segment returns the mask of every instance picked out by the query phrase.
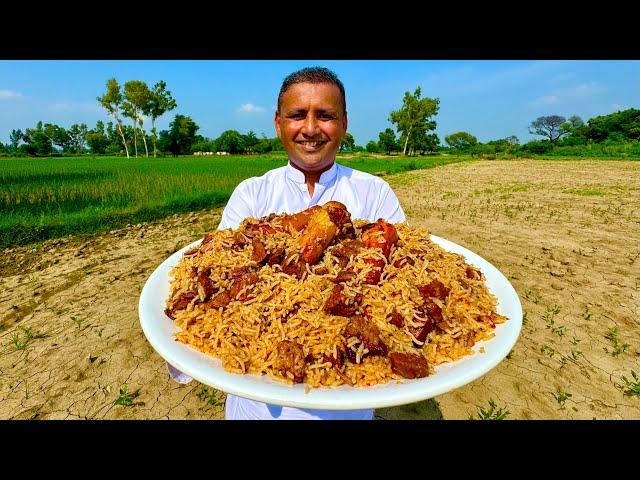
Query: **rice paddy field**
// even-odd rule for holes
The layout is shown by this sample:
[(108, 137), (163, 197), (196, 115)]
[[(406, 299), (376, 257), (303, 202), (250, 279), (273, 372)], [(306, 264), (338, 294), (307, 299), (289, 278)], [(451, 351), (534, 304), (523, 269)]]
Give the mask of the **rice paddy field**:
[[(515, 287), (523, 307), (523, 328), (516, 344), (506, 358), (486, 375), (456, 390), (413, 404), (376, 410), (376, 419), (561, 419), (640, 419), (640, 162), (625, 160), (478, 160), (435, 157), (422, 159), (341, 159), (341, 163), (362, 162), (355, 167), (383, 175), (397, 194), (410, 223), (470, 249), (497, 267)], [(217, 207), (187, 204), (191, 184), (195, 197), (228, 188), (242, 178), (285, 163), (277, 157), (240, 165), (240, 159), (165, 159), (148, 168), (151, 181), (134, 162), (119, 164), (128, 176), (115, 172), (114, 163), (123, 159), (83, 160), (79, 170), (43, 161), (41, 167), (1, 162), (3, 191), (3, 221), (19, 213), (24, 221), (40, 217), (44, 226), (50, 217), (79, 214), (69, 193), (94, 184), (103, 186), (87, 193), (85, 206), (100, 214), (101, 203), (95, 197), (113, 198), (112, 211), (155, 202), (175, 185), (175, 198), (183, 198), (183, 211), (175, 211), (166, 216), (136, 221), (91, 233), (88, 227), (76, 234), (19, 245), (5, 228), (5, 246), (0, 249), (0, 419), (224, 419), (225, 393), (194, 381), (183, 385), (170, 380), (164, 360), (151, 348), (138, 323), (139, 293), (152, 272), (169, 255), (218, 226), (225, 196), (221, 196)], [(48, 211), (44, 194), (49, 182), (70, 196)], [(235, 179), (215, 184), (216, 173), (233, 160), (239, 164), (226, 172)], [(130, 189), (131, 204), (117, 203), (116, 181), (120, 190)], [(42, 210), (16, 207), (16, 198), (27, 199), (33, 185), (32, 205)], [(66, 172), (64, 179), (51, 172)]]
[[(286, 164), (286, 157), (282, 154), (259, 156), (185, 157), (171, 158), (72, 157), (0, 159), (0, 248), (29, 243), (70, 234), (90, 234), (141, 222), (159, 219), (172, 214), (223, 206), (237, 184), (245, 178), (261, 175), (269, 170)], [(387, 159), (365, 156), (339, 159), (345, 165), (372, 173), (389, 174), (461, 161), (466, 157), (427, 157), (416, 159)]]

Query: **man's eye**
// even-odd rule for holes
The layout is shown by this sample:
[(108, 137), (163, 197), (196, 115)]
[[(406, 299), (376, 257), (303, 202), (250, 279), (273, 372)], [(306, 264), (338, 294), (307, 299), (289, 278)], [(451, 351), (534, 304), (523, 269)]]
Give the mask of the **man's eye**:
[(289, 118), (297, 120), (304, 119), (305, 117), (305, 115), (301, 113), (297, 113), (289, 116)]

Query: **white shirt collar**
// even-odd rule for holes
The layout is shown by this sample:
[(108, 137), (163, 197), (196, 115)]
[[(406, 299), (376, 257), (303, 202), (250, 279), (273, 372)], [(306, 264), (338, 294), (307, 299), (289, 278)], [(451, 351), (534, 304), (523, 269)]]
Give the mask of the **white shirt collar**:
[[(305, 177), (303, 172), (293, 167), (289, 161), (286, 167), (286, 173), (287, 177), (296, 183), (305, 184)], [(333, 181), (337, 174), (337, 165), (335, 161), (329, 169), (322, 173), (318, 181), (318, 184), (327, 185)]]

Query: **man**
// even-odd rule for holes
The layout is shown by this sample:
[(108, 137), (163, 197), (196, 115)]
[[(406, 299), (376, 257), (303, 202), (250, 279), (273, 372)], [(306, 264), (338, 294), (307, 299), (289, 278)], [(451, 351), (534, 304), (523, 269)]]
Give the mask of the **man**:
[[(322, 205), (332, 200), (344, 203), (353, 218), (374, 222), (380, 217), (391, 223), (405, 222), (405, 216), (396, 196), (387, 183), (380, 178), (336, 164), (335, 159), (348, 126), (344, 86), (334, 73), (325, 68), (311, 67), (293, 73), (285, 78), (280, 91), (274, 121), (276, 132), (284, 147), (289, 159), (288, 165), (268, 172), (263, 176), (246, 179), (237, 186), (223, 212), (219, 229), (237, 228), (245, 217), (259, 218), (272, 213), (295, 213), (316, 205)], [(270, 405), (229, 394), (226, 401), (226, 419), (373, 419), (373, 410), (327, 411), (302, 409)], [(190, 381), (189, 377), (168, 366), (173, 378), (182, 382)]]

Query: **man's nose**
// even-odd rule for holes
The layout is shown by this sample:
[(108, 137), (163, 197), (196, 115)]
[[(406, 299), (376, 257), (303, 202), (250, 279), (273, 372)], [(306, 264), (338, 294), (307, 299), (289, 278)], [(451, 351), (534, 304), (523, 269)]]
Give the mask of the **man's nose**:
[(303, 127), (303, 133), (309, 136), (311, 136), (315, 135), (318, 131), (318, 123), (316, 118), (312, 115), (307, 115)]

